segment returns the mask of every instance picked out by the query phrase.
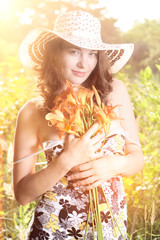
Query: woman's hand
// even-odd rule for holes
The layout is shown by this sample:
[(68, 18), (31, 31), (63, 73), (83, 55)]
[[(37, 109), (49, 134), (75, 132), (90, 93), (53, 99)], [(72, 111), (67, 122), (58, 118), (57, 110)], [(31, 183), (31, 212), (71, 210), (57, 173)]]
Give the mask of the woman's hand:
[(82, 137), (78, 138), (77, 138), (73, 135), (68, 135), (66, 138), (63, 154), (66, 164), (68, 164), (69, 168), (70, 169), (78, 165), (89, 162), (90, 161), (93, 159), (96, 159), (102, 157), (103, 153), (102, 152), (98, 152), (96, 151), (100, 148), (105, 135), (104, 133), (97, 134), (96, 136), (92, 137), (97, 130), (99, 126), (99, 124), (95, 123)]
[(76, 183), (73, 183), (73, 186), (84, 186), (82, 187), (86, 190), (92, 189), (100, 185), (106, 181), (107, 180), (115, 176), (117, 173), (114, 166), (118, 161), (117, 161), (118, 156), (105, 156), (98, 159), (90, 161), (90, 162), (80, 165), (77, 166), (72, 169), (71, 170), (72, 174), (68, 177), (68, 180), (76, 180)]
[(121, 174), (127, 176), (129, 176), (136, 173), (137, 172), (136, 167), (136, 165), (133, 169), (134, 164), (137, 159), (141, 159), (143, 156), (142, 152), (139, 146), (130, 143), (126, 145), (126, 155), (122, 156), (114, 155), (107, 155), (103, 156), (98, 159), (93, 160), (87, 163), (79, 165), (71, 169), (71, 173), (68, 177), (68, 180), (75, 181), (72, 186), (81, 186), (86, 190), (92, 189), (100, 185), (106, 181), (107, 180), (113, 177)]

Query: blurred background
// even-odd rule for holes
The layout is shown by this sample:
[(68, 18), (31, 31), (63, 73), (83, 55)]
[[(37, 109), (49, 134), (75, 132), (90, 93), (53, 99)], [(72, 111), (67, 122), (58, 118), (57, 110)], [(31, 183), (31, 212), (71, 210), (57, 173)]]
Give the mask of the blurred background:
[[(86, 1), (74, 0), (65, 0), (61, 1), (53, 0), (26, 0), (0, 0), (0, 239), (11, 239), (24, 240), (27, 227), (32, 215), (36, 201), (24, 207), (20, 206), (14, 199), (12, 181), (12, 164), (14, 133), (17, 115), (19, 110), (27, 100), (35, 96), (36, 79), (33, 73), (24, 68), (19, 61), (18, 53), (19, 45), (29, 31), (37, 27), (52, 29), (54, 24), (54, 20), (59, 13), (74, 9), (80, 9), (88, 11), (100, 19), (102, 26), (102, 36), (104, 41), (110, 43), (124, 43), (131, 42), (135, 44), (135, 49), (132, 57), (124, 68), (114, 76), (123, 81), (126, 85), (130, 95), (140, 134), (140, 139), (145, 158), (145, 164), (144, 171), (131, 177), (124, 179), (128, 208), (128, 239), (160, 239), (160, 192), (158, 191), (160, 183), (160, 132), (159, 128), (160, 124), (160, 51), (160, 23), (159, 0), (136, 0), (132, 1), (122, 0), (90, 0)], [(38, 156), (37, 163), (44, 160), (43, 153)], [(42, 167), (39, 164), (37, 168)]]

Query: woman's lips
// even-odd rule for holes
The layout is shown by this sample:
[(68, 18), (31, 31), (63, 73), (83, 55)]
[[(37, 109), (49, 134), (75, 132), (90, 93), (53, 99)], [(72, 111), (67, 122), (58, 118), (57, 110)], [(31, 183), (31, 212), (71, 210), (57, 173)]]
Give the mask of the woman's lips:
[(84, 77), (85, 76), (85, 72), (77, 71), (72, 70), (73, 74), (79, 77)]

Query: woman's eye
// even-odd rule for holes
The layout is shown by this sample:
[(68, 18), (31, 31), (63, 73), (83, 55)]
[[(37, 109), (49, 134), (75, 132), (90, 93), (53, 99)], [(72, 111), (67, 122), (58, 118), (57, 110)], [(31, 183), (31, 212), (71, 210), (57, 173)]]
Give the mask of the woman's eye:
[(75, 50), (70, 50), (70, 53), (74, 55), (78, 55), (79, 53), (79, 51)]
[(91, 52), (90, 55), (93, 56), (97, 56), (98, 54), (98, 52)]

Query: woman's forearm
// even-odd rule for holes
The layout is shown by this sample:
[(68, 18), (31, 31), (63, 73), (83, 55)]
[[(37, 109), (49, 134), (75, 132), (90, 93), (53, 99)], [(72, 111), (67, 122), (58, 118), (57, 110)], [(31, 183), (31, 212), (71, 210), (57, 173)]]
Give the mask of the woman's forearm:
[(35, 200), (40, 196), (53, 187), (69, 170), (65, 162), (64, 158), (63, 153), (58, 157), (50, 164), (45, 168), (35, 173), (26, 176), (19, 181), (14, 188), (15, 194), (16, 199), (20, 204), (25, 205)]
[(143, 169), (144, 164), (144, 160), (143, 153), (140, 151), (129, 152), (126, 156), (113, 156), (113, 165), (112, 167), (114, 168), (116, 175), (121, 174), (125, 176), (129, 176), (135, 174)]

